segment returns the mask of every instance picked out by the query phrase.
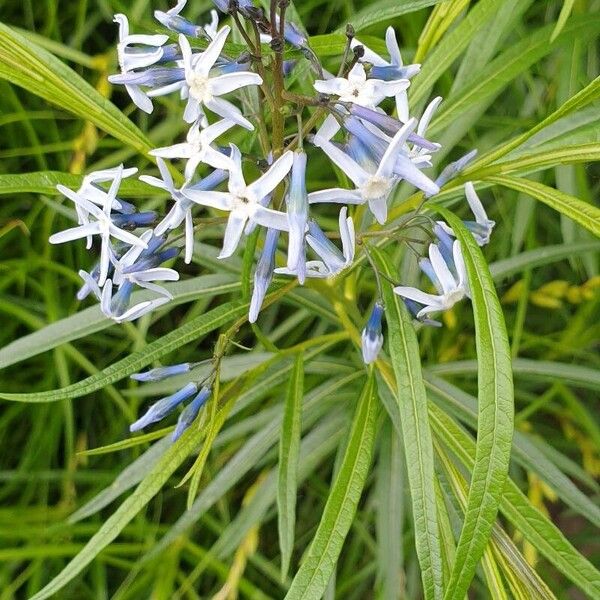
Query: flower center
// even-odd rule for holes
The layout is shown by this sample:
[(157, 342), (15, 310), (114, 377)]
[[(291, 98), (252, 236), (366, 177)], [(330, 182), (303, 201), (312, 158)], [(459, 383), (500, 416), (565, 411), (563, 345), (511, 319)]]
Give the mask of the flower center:
[(234, 200), (233, 204), (235, 209), (249, 210), (251, 202), (249, 198), (243, 195), (238, 195)]
[(462, 299), (464, 295), (463, 290), (459, 288), (452, 290), (446, 294), (447, 304), (451, 307)]
[(372, 176), (362, 189), (362, 195), (365, 200), (374, 200), (380, 198), (386, 197), (390, 192), (392, 185), (390, 180), (386, 178), (378, 176)]
[(192, 75), (189, 85), (190, 94), (201, 103), (205, 103), (212, 99), (211, 87), (209, 78), (198, 74)]

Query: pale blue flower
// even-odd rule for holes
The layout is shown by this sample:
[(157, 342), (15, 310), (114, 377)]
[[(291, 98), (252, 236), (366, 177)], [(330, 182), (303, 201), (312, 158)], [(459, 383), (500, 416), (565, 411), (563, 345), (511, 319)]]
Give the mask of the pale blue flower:
[(415, 287), (399, 286), (394, 288), (394, 292), (404, 298), (418, 303), (423, 306), (416, 315), (418, 319), (435, 312), (445, 311), (451, 308), (458, 302), (469, 295), (467, 275), (460, 242), (456, 239), (452, 246), (452, 256), (443, 256), (441, 247), (436, 244), (429, 244), (429, 258), (420, 260), (420, 267), (434, 285), (438, 293), (437, 295), (424, 292)]
[(175, 393), (167, 397), (163, 398), (151, 406), (144, 415), (130, 426), (130, 431), (133, 432), (143, 429), (149, 425), (161, 420), (171, 413), (174, 409), (187, 399), (197, 392), (197, 386), (193, 383), (188, 383), (187, 385)]
[(175, 442), (194, 421), (202, 408), (210, 397), (211, 393), (211, 389), (205, 386), (201, 389), (193, 400), (185, 408), (180, 415), (176, 426), (172, 434), (171, 440)]
[(50, 243), (55, 244), (62, 243), (90, 236), (97, 235), (101, 238), (100, 268), (98, 281), (98, 285), (102, 287), (108, 274), (111, 250), (111, 236), (127, 244), (143, 248), (147, 247), (147, 243), (131, 233), (119, 228), (113, 222), (111, 212), (121, 182), (123, 171), (123, 165), (117, 168), (115, 177), (111, 185), (109, 192), (105, 195), (103, 208), (101, 209), (85, 197), (61, 185), (57, 185), (57, 189), (75, 203), (80, 210), (90, 215), (87, 223), (52, 235), (49, 239)]
[[(344, 127), (357, 138), (359, 144), (354, 146), (355, 152), (355, 160), (368, 169), (370, 164), (376, 168), (383, 158), (392, 138), (378, 136), (373, 129), (366, 127), (357, 117), (350, 117), (344, 120)], [(398, 149), (396, 161), (394, 167), (394, 174), (429, 194), (436, 193), (440, 190), (437, 185), (419, 169), (430, 164), (419, 154), (415, 154), (405, 145)]]
[(257, 319), (268, 288), (272, 280), (275, 261), (275, 256), (279, 234), (279, 230), (268, 228), (267, 230), (264, 247), (254, 273), (254, 286), (249, 309), (249, 322), (254, 323)]
[(272, 192), (287, 175), (292, 167), (293, 159), (293, 153), (288, 151), (275, 161), (262, 176), (251, 184), (246, 184), (242, 169), (242, 159), (240, 151), (235, 145), (231, 144), (231, 153), (232, 167), (229, 173), (228, 188), (227, 192), (195, 190), (191, 187), (181, 191), (194, 202), (201, 205), (229, 212), (229, 216), (224, 236), (223, 247), (218, 258), (225, 258), (231, 256), (237, 247), (245, 228), (249, 222), (283, 231), (288, 230), (288, 219), (285, 213), (268, 208), (262, 205), (263, 200)]
[(344, 102), (372, 108), (376, 107), (387, 97), (395, 96), (400, 92), (407, 89), (410, 83), (406, 78), (395, 81), (386, 81), (375, 79), (368, 79), (363, 65), (357, 62), (346, 77), (337, 77), (327, 80), (318, 80), (314, 81), (314, 87), (319, 93), (337, 96), (339, 102)]
[[(145, 68), (157, 63), (163, 59), (165, 50), (161, 47), (168, 41), (168, 35), (129, 35), (129, 24), (126, 16), (122, 14), (115, 14), (114, 21), (119, 24), (119, 41), (117, 45), (117, 56), (121, 74), (126, 74), (137, 69)], [(132, 100), (139, 108), (148, 113), (152, 112), (152, 102), (136, 83), (127, 83), (125, 87)]]
[(220, 56), (230, 30), (227, 25), (220, 30), (203, 53), (192, 56), (192, 51), (189, 43), (184, 35), (179, 35), (179, 42), (182, 52), (186, 83), (182, 89), (183, 95), (188, 100), (184, 114), (184, 120), (190, 124), (202, 117), (204, 107), (224, 118), (229, 119), (246, 128), (252, 130), (253, 126), (242, 114), (238, 108), (220, 96), (250, 85), (262, 85), (262, 79), (258, 74), (247, 71), (232, 72), (213, 76), (210, 72)]
[(175, 229), (185, 222), (185, 261), (188, 265), (192, 261), (194, 246), (194, 230), (192, 210), (194, 206), (194, 202), (184, 194), (184, 190), (191, 190), (198, 191), (214, 189), (227, 178), (227, 172), (223, 170), (216, 170), (212, 173), (194, 185), (184, 186), (180, 189), (176, 189), (171, 175), (165, 163), (161, 158), (157, 158), (157, 163), (162, 179), (151, 176), (141, 176), (140, 180), (153, 186), (167, 191), (175, 202), (167, 214), (155, 229), (156, 235), (164, 235), (167, 231)]
[(383, 345), (384, 339), (382, 332), (382, 318), (384, 311), (383, 305), (377, 301), (374, 305), (368, 321), (361, 335), (361, 346), (363, 361), (367, 365), (372, 363), (376, 360)]
[(355, 185), (357, 189), (351, 190), (336, 188), (322, 190), (309, 194), (309, 203), (315, 203), (331, 202), (349, 204), (363, 204), (367, 203), (375, 218), (380, 224), (384, 224), (387, 218), (387, 201), (401, 178), (395, 173), (402, 147), (406, 143), (409, 133), (413, 131), (416, 125), (416, 120), (412, 118), (394, 137), (374, 170), (367, 170), (355, 160), (331, 142), (316, 136), (313, 142), (324, 150), (328, 156), (349, 178)]
[(210, 146), (216, 139), (235, 125), (233, 121), (224, 119), (200, 130), (200, 122), (196, 121), (189, 129), (185, 142), (155, 149), (150, 152), (151, 155), (163, 158), (176, 158), (187, 159), (184, 174), (187, 182), (191, 179), (200, 163), (204, 163), (217, 169), (230, 169), (231, 163), (229, 157)]
[[(356, 38), (352, 40), (351, 47), (361, 46), (365, 49), (360, 61), (364, 63), (369, 63), (372, 65), (370, 76), (376, 79), (380, 79), (386, 81), (404, 79), (409, 79), (419, 73), (421, 68), (421, 64), (404, 65), (403, 62), (395, 31), (392, 27), (388, 27), (386, 31), (386, 45), (391, 59), (387, 61), (366, 46)], [(398, 115), (399, 119), (404, 123), (408, 121), (410, 117), (406, 90), (401, 90), (395, 96)]]

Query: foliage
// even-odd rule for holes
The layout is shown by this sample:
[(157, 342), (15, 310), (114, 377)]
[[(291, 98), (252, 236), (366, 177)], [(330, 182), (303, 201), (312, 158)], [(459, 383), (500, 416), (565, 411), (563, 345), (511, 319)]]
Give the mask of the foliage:
[[(106, 82), (116, 68), (114, 12), (127, 12), (136, 31), (157, 32), (150, 1), (49, 2), (3, 2), (0, 30), (0, 313), (0, 434), (5, 441), (0, 473), (0, 598), (356, 598), (553, 598), (600, 597), (597, 539), (600, 461), (598, 321), (600, 279), (598, 271), (600, 118), (599, 1), (568, 1), (309, 0), (290, 5), (287, 15), (306, 24), (312, 49), (332, 71), (344, 47), (347, 22), (374, 51), (386, 51), (382, 39), (388, 24), (397, 30), (404, 56), (424, 64), (408, 92), (419, 111), (435, 93), (445, 98), (427, 134), (442, 144), (435, 169), (477, 147), (478, 157), (426, 206), (427, 214), (449, 222), (461, 242), (472, 296), (445, 313), (441, 329), (415, 324), (390, 282), (419, 283), (412, 236), (424, 241), (417, 227), (393, 243), (372, 226), (372, 252), (357, 251), (356, 263), (333, 280), (312, 280), (304, 286), (276, 277), (257, 325), (247, 323), (253, 263), (262, 248), (255, 238), (240, 255), (218, 260), (222, 223), (210, 223), (197, 233), (192, 264), (182, 269), (182, 281), (166, 285), (175, 299), (135, 322), (116, 325), (96, 307), (76, 301), (79, 266), (93, 267), (83, 245), (48, 246), (48, 236), (69, 224), (72, 212), (56, 193), (57, 183), (76, 189), (84, 174), (123, 162), (154, 173), (151, 150), (186, 134), (178, 98), (164, 96), (150, 116), (136, 110), (121, 89)], [(131, 436), (126, 428), (145, 408), (150, 396), (172, 394), (188, 381), (186, 374), (140, 386), (125, 378), (143, 368), (194, 361), (194, 375), (201, 380), (217, 365), (216, 387), (201, 415), (176, 443), (170, 443), (171, 426)], [(464, 225), (463, 184), (474, 181), (497, 228), (483, 252)], [(361, 334), (380, 285), (385, 303), (384, 349), (369, 367), (360, 359)], [(119, 196), (138, 199), (140, 210), (164, 210), (166, 198), (141, 181), (125, 180)], [(400, 224), (424, 199), (406, 184), (398, 190), (388, 218)], [(340, 184), (322, 157), (323, 177), (309, 170), (308, 191)], [(212, 3), (190, 1), (185, 17), (204, 23)], [(251, 149), (254, 134), (235, 132), (235, 142)], [(324, 212), (324, 222), (334, 231), (338, 212)], [(291, 76), (303, 87), (305, 73), (300, 69)], [(149, 292), (141, 290), (132, 301), (149, 300)]]

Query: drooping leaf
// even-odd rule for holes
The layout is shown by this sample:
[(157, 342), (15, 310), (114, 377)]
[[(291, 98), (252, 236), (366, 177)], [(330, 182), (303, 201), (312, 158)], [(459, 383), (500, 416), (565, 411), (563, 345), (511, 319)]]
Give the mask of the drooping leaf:
[(572, 219), (597, 236), (600, 236), (600, 209), (591, 204), (538, 182), (521, 178), (505, 176), (492, 176), (486, 180), (529, 195), (535, 199), (540, 201), (562, 214)]
[[(55, 348), (65, 343), (73, 341), (98, 332), (115, 325), (114, 321), (106, 317), (100, 310), (99, 306), (95, 305), (63, 319), (49, 324), (40, 330), (20, 338), (9, 344), (0, 350), (0, 369), (6, 367)], [(210, 297), (232, 292), (239, 289), (239, 283), (236, 278), (229, 275), (217, 274), (205, 275), (165, 286), (173, 295), (170, 307), (206, 296)], [(154, 293), (143, 290), (132, 293), (132, 303), (140, 302), (154, 297)]]
[(35, 403), (56, 401), (68, 398), (76, 398), (90, 393), (119, 380), (139, 370), (185, 344), (195, 340), (226, 323), (238, 318), (246, 312), (248, 305), (238, 301), (233, 301), (217, 307), (185, 324), (149, 344), (142, 350), (135, 352), (104, 369), (100, 372), (76, 383), (60, 389), (36, 393), (0, 393), (0, 398), (20, 402), (31, 402)]
[(115, 106), (75, 72), (50, 53), (4, 24), (0, 23), (0, 77), (5, 79), (52, 103), (56, 104), (80, 118), (91, 121), (102, 130), (141, 153), (146, 155), (152, 148), (152, 144), (140, 130)]

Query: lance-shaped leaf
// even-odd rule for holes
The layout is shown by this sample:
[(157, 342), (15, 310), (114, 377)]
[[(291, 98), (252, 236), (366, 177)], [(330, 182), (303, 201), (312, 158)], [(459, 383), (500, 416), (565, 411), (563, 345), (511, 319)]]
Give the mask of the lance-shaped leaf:
[(500, 303), (485, 259), (473, 236), (454, 214), (444, 209), (439, 209), (442, 215), (455, 232), (461, 244), (467, 270), (475, 324), (475, 333), (478, 362), (478, 401), (477, 444), (475, 464), (472, 474), (464, 523), (458, 543), (456, 556), (445, 598), (450, 599), (464, 598), (490, 537), (502, 496), (509, 465), (513, 431), (514, 395), (510, 349), (506, 327)]
[(363, 390), (356, 409), (345, 453), (337, 476), (332, 487), (320, 522), (310, 547), (299, 570), (296, 575), (286, 596), (286, 600), (315, 600), (322, 597), (333, 572), (343, 544), (352, 523), (365, 483), (370, 465), (375, 436), (375, 425), (378, 412), (374, 378), (371, 374)]

